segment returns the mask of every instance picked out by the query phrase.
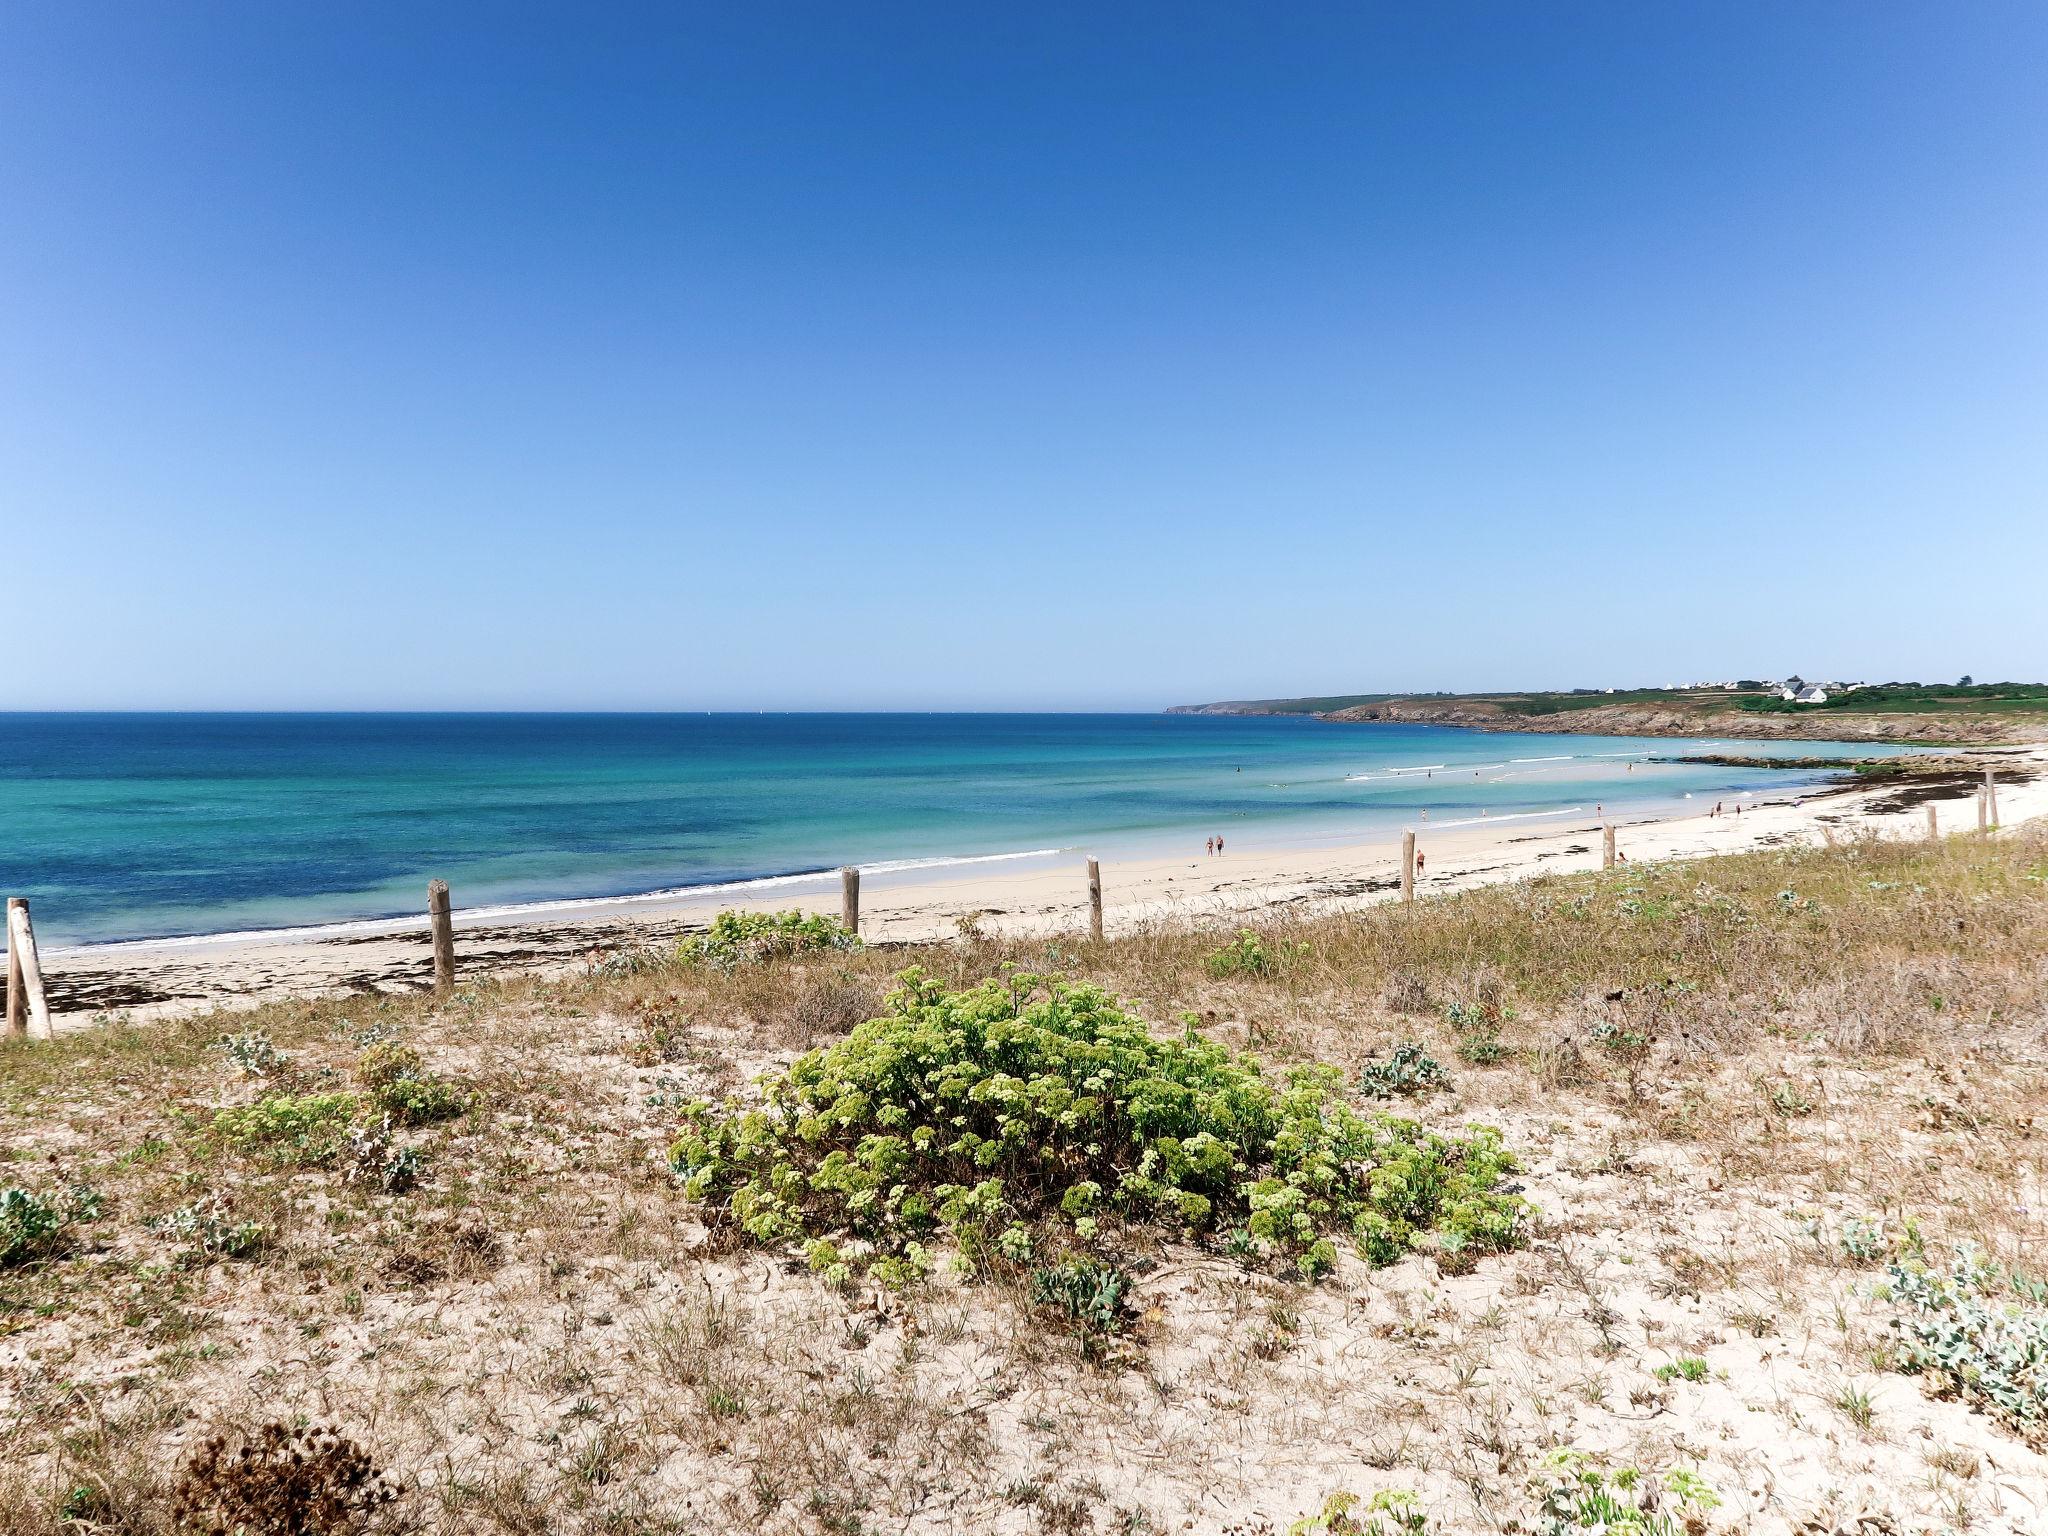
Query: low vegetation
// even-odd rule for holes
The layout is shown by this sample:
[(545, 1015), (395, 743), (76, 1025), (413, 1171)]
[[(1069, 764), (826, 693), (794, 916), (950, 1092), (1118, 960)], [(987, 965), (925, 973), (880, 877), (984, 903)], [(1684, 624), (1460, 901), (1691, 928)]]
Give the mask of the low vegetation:
[[(958, 992), (913, 969), (887, 1000), (888, 1013), (766, 1080), (761, 1105), (693, 1103), (671, 1157), (692, 1198), (706, 1201), (758, 1243), (804, 1243), (812, 1266), (837, 1277), (864, 1270), (894, 1284), (923, 1277), (932, 1260), (926, 1244), (943, 1237), (973, 1265), (998, 1256), (1027, 1259), (1040, 1244), (1102, 1239), (1105, 1224), (1152, 1223), (1192, 1238), (1222, 1237), (1241, 1253), (1283, 1256), (1310, 1277), (1330, 1269), (1341, 1236), (1373, 1263), (1388, 1263), (1425, 1241), (1460, 1260), (1514, 1246), (1525, 1206), (1497, 1188), (1515, 1163), (1489, 1128), (1452, 1138), (1347, 1103), (1340, 1070), (1311, 1061), (1272, 1079), (1257, 1061), (1194, 1032), (1161, 1039), (1098, 988), (1019, 973)], [(1425, 1069), (1397, 1053), (1397, 1067), (1421, 1083)]]
[(1534, 1536), (1574, 1536), (1578, 1533), (1598, 1533), (1602, 1536), (1703, 1536), (1710, 1515), (1722, 1501), (1702, 1478), (1685, 1468), (1674, 1468), (1659, 1475), (1628, 1465), (1609, 1469), (1587, 1454), (1566, 1448), (1552, 1453), (1529, 1486), (1538, 1508), (1530, 1526)]
[(1999, 683), (1975, 685), (1966, 681), (1952, 686), (1894, 682), (1832, 692), (1824, 701), (1806, 703), (1784, 699), (1771, 692), (1743, 696), (1739, 703), (1744, 710), (1759, 713), (1805, 714), (1878, 713), (2048, 713), (2048, 684)]
[(1894, 1364), (1901, 1370), (1922, 1375), (1933, 1391), (1954, 1396), (1992, 1413), (2032, 1441), (2048, 1438), (2048, 1283), (1990, 1262), (1972, 1250), (1958, 1251), (1946, 1273), (1931, 1271), (1918, 1260), (1895, 1262), (1889, 1268), (1891, 1297), (1901, 1309), (1890, 1325), (1895, 1336)]
[(2048, 1503), (2041, 1216), (2048, 1117), (2048, 840), (2023, 829), (1934, 843), (1869, 841), (1528, 882), (1345, 916), (1158, 928), (1098, 944), (1009, 936), (992, 920), (955, 944), (863, 948), (828, 921), (734, 918), (688, 946), (640, 949), (555, 979), (466, 977), (456, 991), (306, 1001), (0, 1046), (0, 1534), (330, 1531), (688, 1533), (1415, 1536), (2024, 1531)]
[(1587, 730), (1624, 735), (1702, 735), (1718, 733), (1789, 737), (1799, 734), (1797, 720), (1808, 715), (1830, 727), (1810, 734), (1959, 742), (2041, 739), (2048, 726), (2048, 683), (1940, 684), (1893, 682), (1830, 690), (1825, 701), (1797, 702), (1756, 678), (1724, 686), (1463, 694), (1444, 693), (1339, 695), (1244, 701), (1185, 707), (1199, 712), (1244, 715), (1311, 715), (1339, 722), (1372, 720), (1454, 724), (1493, 730)]
[(718, 914), (707, 932), (682, 939), (676, 954), (686, 964), (700, 964), (724, 971), (811, 951), (857, 949), (861, 941), (836, 918), (793, 911), (773, 913), (728, 910)]
[(79, 1222), (94, 1220), (99, 1214), (99, 1199), (91, 1190), (75, 1189), (62, 1196), (47, 1196), (16, 1186), (0, 1192), (0, 1267), (25, 1264), (57, 1253)]
[(172, 1518), (180, 1528), (213, 1536), (323, 1536), (327, 1533), (365, 1531), (384, 1523), (379, 1518), (398, 1495), (359, 1446), (330, 1428), (288, 1426), (273, 1422), (237, 1444), (229, 1434), (216, 1434), (192, 1457), (172, 1495)]

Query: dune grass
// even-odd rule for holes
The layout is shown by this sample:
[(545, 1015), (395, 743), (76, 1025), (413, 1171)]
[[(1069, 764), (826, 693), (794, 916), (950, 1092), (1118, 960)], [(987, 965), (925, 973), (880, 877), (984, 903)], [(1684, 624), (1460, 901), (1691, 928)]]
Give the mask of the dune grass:
[[(2037, 1116), (2048, 1116), (2040, 1053), (2048, 946), (2048, 842), (2028, 831), (1930, 844), (1868, 841), (1540, 880), (1330, 918), (1273, 917), (1225, 932), (1162, 927), (1126, 937), (765, 953), (720, 966), (657, 954), (559, 979), (474, 980), (455, 992), (303, 1002), (0, 1045), (0, 1137), (23, 1237), (0, 1271), (0, 1531), (167, 1531), (201, 1464), (216, 1505), (227, 1448), (329, 1425), (394, 1491), (349, 1517), (365, 1528), (461, 1531), (928, 1530), (1277, 1530), (1353, 1495), (1412, 1491), (1432, 1530), (1496, 1529), (1553, 1501), (1560, 1449), (1592, 1476), (1719, 1488), (1719, 1519), (1764, 1518), (1747, 1491), (1769, 1482), (1786, 1519), (1887, 1497), (1915, 1518), (1996, 1517), (1981, 1461), (2048, 1493), (2019, 1431), (1895, 1373), (1882, 1266), (1967, 1245), (2010, 1269), (2039, 1268)], [(1501, 1254), (1414, 1253), (1378, 1269), (1343, 1246), (1313, 1282), (1228, 1241), (1231, 1222), (1113, 1224), (1114, 1242), (1036, 1247), (964, 1284), (937, 1233), (930, 1275), (893, 1286), (752, 1242), (676, 1176), (669, 1155), (699, 1102), (754, 1099), (754, 1082), (905, 1008), (887, 998), (911, 965), (945, 997), (1017, 974), (1039, 1002), (1076, 987), (1156, 1042), (1316, 1071), (1363, 1117), (1387, 1107), (1369, 1085), (1416, 1082), (1391, 1108), (1450, 1138), (1484, 1122), (1522, 1157), (1527, 1246)], [(1130, 1155), (1077, 1147), (1049, 1207)]]

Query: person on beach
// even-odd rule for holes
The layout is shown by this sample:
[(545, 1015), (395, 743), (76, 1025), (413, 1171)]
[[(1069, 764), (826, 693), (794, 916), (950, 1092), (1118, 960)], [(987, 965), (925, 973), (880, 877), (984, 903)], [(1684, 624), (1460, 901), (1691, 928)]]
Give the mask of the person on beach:
[(1426, 861), (1424, 853), (1418, 850), (1416, 856), (1415, 870), (1417, 879), (1421, 879), (1424, 873)]
[(1213, 857), (1216, 851), (1216, 839), (1212, 836), (1205, 841), (1205, 852), (1207, 856)]
[(1215, 838), (1216, 853), (1221, 856), (1224, 849), (1224, 838), (1220, 835)]

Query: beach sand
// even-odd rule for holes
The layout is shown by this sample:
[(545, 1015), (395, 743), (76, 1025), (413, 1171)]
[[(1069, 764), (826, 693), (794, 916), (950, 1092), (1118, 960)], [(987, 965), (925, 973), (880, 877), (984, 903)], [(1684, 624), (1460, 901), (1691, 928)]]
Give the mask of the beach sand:
[[(48, 950), (44, 968), (54, 1022), (60, 1028), (80, 1028), (113, 1011), (141, 1019), (292, 996), (420, 989), (432, 983), (424, 913), (420, 918), (276, 936), (171, 940)], [(1340, 912), (1398, 896), (1398, 842), (1387, 839), (1326, 848), (1261, 848), (1255, 831), (1230, 835), (1224, 856), (1205, 856), (1197, 830), (1188, 856), (1102, 861), (1108, 934), (1159, 924), (1227, 925), (1284, 909), (1310, 915)], [(1865, 835), (1923, 838), (1930, 803), (1944, 833), (1975, 832), (1977, 773), (1960, 771), (1874, 785), (1854, 784), (1753, 802), (1742, 814), (1711, 817), (1707, 800), (1691, 815), (1616, 821), (1619, 852), (1634, 864)], [(870, 943), (911, 943), (953, 938), (970, 922), (991, 934), (1022, 937), (1086, 934), (1088, 914), (1084, 854), (1041, 862), (976, 864), (862, 877), (861, 933)], [(588, 963), (605, 952), (667, 942), (703, 925), (721, 908), (840, 910), (837, 877), (829, 875), (748, 898), (731, 891), (624, 900), (514, 916), (456, 915), (459, 973), (551, 972)], [(1596, 816), (1414, 828), (1427, 868), (1419, 888), (1425, 897), (1480, 884), (1598, 868), (1602, 833)], [(1999, 768), (1999, 815), (2008, 827), (2048, 812), (2048, 746), (1983, 753), (1982, 762)]]

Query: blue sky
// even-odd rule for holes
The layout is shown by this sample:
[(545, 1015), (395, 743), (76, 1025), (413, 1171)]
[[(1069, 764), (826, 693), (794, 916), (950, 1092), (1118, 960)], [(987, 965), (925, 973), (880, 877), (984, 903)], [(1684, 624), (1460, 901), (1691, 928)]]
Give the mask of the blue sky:
[(1274, 693), (1662, 682), (1712, 674), (2048, 677), (2048, 8), (2037, 3), (1273, 6), (137, 6), (42, 0), (0, 8), (0, 546), (9, 565), (0, 707), (1130, 707)]

